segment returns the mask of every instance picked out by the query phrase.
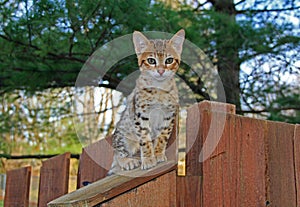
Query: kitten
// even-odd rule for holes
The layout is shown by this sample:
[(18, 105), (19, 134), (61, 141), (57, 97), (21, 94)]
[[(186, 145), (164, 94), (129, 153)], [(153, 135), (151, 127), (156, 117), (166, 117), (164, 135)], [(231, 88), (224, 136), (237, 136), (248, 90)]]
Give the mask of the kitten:
[(159, 163), (167, 160), (165, 153), (167, 142), (171, 134), (179, 104), (177, 87), (175, 83), (174, 76), (179, 67), (181, 58), (180, 57), (185, 34), (184, 30), (180, 30), (169, 40), (163, 40), (159, 39), (151, 40), (147, 39), (142, 33), (135, 31), (133, 34), (133, 41), (136, 54), (138, 59), (138, 63), (141, 73), (136, 82), (136, 85), (133, 91), (127, 98), (127, 105), (125, 110), (122, 114), (121, 118), (116, 127), (113, 137), (112, 145), (114, 149), (114, 155), (112, 165), (108, 175), (124, 170), (130, 170), (139, 167), (144, 170), (154, 167)]

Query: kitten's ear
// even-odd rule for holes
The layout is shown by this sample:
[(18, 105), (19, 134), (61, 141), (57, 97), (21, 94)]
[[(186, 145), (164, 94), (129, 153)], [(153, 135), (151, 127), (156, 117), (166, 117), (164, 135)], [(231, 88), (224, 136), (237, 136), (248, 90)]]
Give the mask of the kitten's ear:
[(141, 32), (135, 31), (134, 30), (133, 37), (133, 41), (135, 49), (136, 54), (139, 55), (144, 52), (144, 51), (149, 43), (149, 41)]
[(185, 31), (182, 29), (178, 31), (170, 40), (171, 44), (179, 55), (181, 54), (182, 50), (183, 43), (185, 38)]

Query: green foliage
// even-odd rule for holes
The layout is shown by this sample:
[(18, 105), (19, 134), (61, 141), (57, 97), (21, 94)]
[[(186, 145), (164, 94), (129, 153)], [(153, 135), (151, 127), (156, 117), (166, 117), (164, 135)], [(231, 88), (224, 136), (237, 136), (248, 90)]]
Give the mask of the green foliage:
[[(184, 27), (188, 39), (202, 49), (219, 69), (228, 99), (240, 106), (237, 112), (260, 113), (262, 117), (270, 119), (295, 123), (299, 122), (299, 84), (291, 84), (290, 79), (299, 80), (299, 56), (300, 46), (299, 29), (292, 19), (299, 19), (299, 5), (293, 1), (255, 1), (251, 4), (244, 1), (237, 5), (232, 1), (226, 1), (227, 6), (221, 7), (214, 1), (209, 1), (205, 4), (172, 2), (166, 1), (133, 0), (129, 1), (113, 0), (94, 1), (68, 0), (43, 0), (25, 1), (4, 1), (0, 3), (0, 75), (1, 111), (0, 120), (1, 132), (0, 152), (9, 153), (17, 151), (24, 153), (33, 150), (45, 153), (57, 153), (67, 150), (79, 152), (81, 145), (73, 128), (71, 107), (72, 103), (71, 99), (76, 95), (72, 92), (77, 76), (86, 60), (101, 46), (116, 38), (134, 31), (160, 31), (174, 33)], [(104, 78), (107, 88), (114, 88), (132, 72), (137, 70), (136, 58), (134, 55), (121, 60), (113, 66)], [(198, 101), (209, 98), (203, 80), (195, 75), (189, 66), (183, 64), (178, 74), (196, 95)], [(272, 8), (273, 12), (267, 10)]]

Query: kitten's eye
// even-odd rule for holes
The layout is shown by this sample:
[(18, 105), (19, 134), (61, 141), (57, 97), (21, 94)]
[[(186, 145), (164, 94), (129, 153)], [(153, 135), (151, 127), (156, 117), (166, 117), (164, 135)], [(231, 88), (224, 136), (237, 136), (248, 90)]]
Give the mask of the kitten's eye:
[(154, 65), (156, 64), (156, 60), (153, 58), (148, 58), (147, 61), (149, 64)]
[(173, 63), (174, 58), (173, 60), (173, 58), (168, 58), (165, 60), (165, 64), (169, 64)]

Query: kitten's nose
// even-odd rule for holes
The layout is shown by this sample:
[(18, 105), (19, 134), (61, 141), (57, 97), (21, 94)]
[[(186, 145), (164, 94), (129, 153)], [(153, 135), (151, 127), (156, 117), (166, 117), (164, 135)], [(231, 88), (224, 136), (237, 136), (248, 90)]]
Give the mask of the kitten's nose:
[(164, 69), (158, 69), (157, 72), (162, 76), (165, 71)]

